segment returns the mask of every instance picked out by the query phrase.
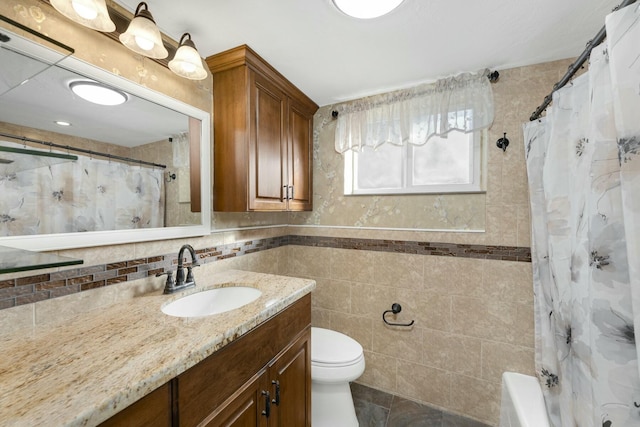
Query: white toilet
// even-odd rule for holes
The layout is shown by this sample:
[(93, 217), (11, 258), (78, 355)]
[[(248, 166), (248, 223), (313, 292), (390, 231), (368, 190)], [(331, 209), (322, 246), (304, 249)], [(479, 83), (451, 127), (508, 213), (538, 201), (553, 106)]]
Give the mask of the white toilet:
[(311, 334), (312, 421), (312, 427), (359, 427), (357, 420), (349, 383), (361, 376), (365, 368), (365, 361), (362, 347), (358, 342), (346, 335), (335, 331), (321, 328), (311, 327)]

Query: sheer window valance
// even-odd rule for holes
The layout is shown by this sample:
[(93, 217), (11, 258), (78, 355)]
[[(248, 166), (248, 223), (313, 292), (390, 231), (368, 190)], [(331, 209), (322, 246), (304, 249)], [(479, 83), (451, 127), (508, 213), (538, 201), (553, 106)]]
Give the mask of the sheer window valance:
[(423, 146), (432, 136), (446, 136), (451, 130), (458, 130), (466, 133), (489, 127), (494, 119), (493, 96), (487, 70), (479, 73), (467, 73), (439, 80), (433, 83), (373, 96), (338, 105), (335, 109), (338, 113), (335, 143), (335, 150), (342, 153), (348, 150), (360, 151), (364, 146), (374, 148), (385, 143), (400, 145), (407, 143)]

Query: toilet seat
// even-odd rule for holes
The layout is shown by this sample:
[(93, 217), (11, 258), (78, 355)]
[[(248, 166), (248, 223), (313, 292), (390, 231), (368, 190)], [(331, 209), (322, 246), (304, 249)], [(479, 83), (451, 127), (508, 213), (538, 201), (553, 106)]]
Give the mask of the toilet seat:
[(311, 359), (312, 365), (327, 367), (344, 367), (353, 365), (359, 363), (364, 356), (362, 346), (356, 341), (350, 337), (339, 332), (322, 328), (311, 327)]
[(343, 363), (324, 363), (312, 360), (312, 366), (322, 367), (327, 368), (336, 368), (347, 367), (351, 366), (356, 365), (361, 362), (364, 357), (364, 354), (361, 355), (356, 359), (355, 360)]

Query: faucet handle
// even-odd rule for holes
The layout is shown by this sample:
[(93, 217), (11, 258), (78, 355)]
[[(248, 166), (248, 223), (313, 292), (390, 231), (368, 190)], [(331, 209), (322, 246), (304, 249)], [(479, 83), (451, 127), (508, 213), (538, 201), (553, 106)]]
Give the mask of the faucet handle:
[(175, 283), (174, 279), (173, 278), (173, 272), (171, 271), (167, 271), (165, 272), (156, 274), (156, 277), (161, 277), (159, 276), (167, 275), (166, 283), (166, 287), (170, 288), (174, 287)]
[(195, 267), (199, 267), (201, 265), (197, 264), (193, 264), (189, 266), (187, 266), (187, 272), (186, 283), (194, 283), (195, 285), (195, 279), (193, 275), (192, 269)]

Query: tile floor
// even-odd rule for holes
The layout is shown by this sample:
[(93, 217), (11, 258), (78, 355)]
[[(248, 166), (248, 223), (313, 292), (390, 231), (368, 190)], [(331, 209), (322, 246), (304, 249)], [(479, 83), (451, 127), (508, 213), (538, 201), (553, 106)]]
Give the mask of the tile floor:
[(490, 427), (485, 424), (466, 418), (452, 414), (387, 393), (363, 385), (352, 383), (351, 388), (357, 416), (361, 427)]

